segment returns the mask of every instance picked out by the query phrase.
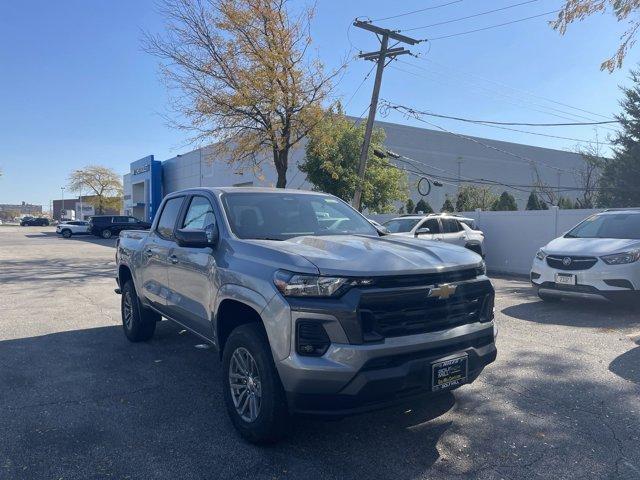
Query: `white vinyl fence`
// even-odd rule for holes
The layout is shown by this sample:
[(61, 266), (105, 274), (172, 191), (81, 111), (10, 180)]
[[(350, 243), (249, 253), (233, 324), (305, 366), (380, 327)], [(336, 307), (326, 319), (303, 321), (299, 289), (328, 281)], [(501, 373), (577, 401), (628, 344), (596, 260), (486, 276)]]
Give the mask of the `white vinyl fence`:
[[(558, 237), (584, 219), (601, 210), (561, 210), (556, 207), (552, 207), (548, 210), (530, 211), (479, 211), (458, 213), (462, 216), (474, 218), (485, 235), (485, 249), (487, 266), (490, 272), (528, 275), (533, 258), (538, 249), (553, 239)], [(394, 217), (394, 215), (372, 215), (373, 219), (382, 222)]]

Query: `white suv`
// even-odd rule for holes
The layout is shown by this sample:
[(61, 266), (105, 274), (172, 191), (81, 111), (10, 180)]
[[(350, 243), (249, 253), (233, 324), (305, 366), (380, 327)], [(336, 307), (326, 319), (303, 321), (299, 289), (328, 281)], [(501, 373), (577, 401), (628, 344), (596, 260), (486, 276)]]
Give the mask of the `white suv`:
[(85, 221), (68, 221), (58, 225), (56, 229), (56, 233), (61, 235), (65, 238), (69, 238), (73, 235), (86, 235), (90, 233), (89, 222)]
[(563, 297), (602, 298), (613, 300), (630, 298), (640, 301), (640, 209), (618, 209), (603, 212), (589, 217), (564, 235), (552, 241), (538, 251), (534, 259), (530, 277), (533, 284), (538, 287), (538, 295), (545, 301), (557, 300)]
[(478, 230), (474, 230), (460, 218), (452, 215), (440, 214), (430, 214), (428, 215), (407, 215), (387, 221), (382, 225), (393, 235), (408, 236), (428, 240), (432, 240), (441, 241), (465, 247), (484, 257), (484, 234)]

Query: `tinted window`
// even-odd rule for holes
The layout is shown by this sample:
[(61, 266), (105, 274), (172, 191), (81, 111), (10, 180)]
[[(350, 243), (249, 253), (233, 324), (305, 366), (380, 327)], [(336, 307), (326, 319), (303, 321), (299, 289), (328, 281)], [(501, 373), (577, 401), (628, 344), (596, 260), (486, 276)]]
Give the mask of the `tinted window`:
[(115, 223), (127, 223), (128, 221), (128, 217), (122, 216), (114, 216), (112, 222)]
[(449, 218), (443, 218), (441, 220), (443, 227), (443, 232), (446, 233), (455, 233), (460, 232), (461, 228), (457, 220)]
[(228, 193), (223, 196), (224, 207), (232, 230), (238, 237), (246, 239), (269, 239), (282, 240), (304, 235), (339, 235), (360, 234), (378, 236), (377, 230), (368, 221), (352, 208), (340, 200), (330, 196), (292, 193)]
[(166, 202), (162, 211), (157, 227), (157, 232), (164, 238), (169, 239), (173, 239), (173, 232), (182, 203), (183, 197), (171, 198)]
[(215, 224), (215, 215), (211, 203), (205, 197), (197, 196), (192, 198), (191, 202), (183, 223), (182, 228), (203, 230), (207, 226)]
[(438, 219), (434, 218), (430, 219), (428, 219), (419, 227), (421, 228), (425, 228), (425, 227), (429, 229), (429, 233), (434, 234), (441, 233), (440, 229), (440, 225)]
[(95, 224), (97, 224), (110, 223), (112, 217), (92, 217), (91, 221)]
[(138, 223), (139, 221), (139, 220), (133, 217), (127, 217), (128, 224), (129, 223)]
[(382, 225), (387, 228), (390, 233), (395, 233), (408, 232), (412, 230), (421, 219), (409, 218), (392, 219)]
[(640, 239), (640, 214), (617, 213), (615, 214), (605, 214), (592, 216), (581, 223), (568, 233), (565, 237), (574, 238), (604, 238), (627, 239)]

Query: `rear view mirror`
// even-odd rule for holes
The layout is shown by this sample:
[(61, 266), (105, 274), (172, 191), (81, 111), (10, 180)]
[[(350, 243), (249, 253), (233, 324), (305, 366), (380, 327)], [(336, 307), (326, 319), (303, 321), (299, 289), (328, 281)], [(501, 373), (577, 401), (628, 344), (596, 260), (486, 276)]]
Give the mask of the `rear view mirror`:
[(415, 236), (417, 237), (418, 235), (431, 233), (429, 228), (425, 227), (420, 227), (422, 228), (418, 228), (415, 232)]
[(179, 246), (191, 248), (204, 248), (209, 247), (214, 248), (218, 241), (219, 235), (217, 226), (215, 224), (211, 224), (203, 230), (197, 229), (180, 229), (176, 231), (175, 237)]

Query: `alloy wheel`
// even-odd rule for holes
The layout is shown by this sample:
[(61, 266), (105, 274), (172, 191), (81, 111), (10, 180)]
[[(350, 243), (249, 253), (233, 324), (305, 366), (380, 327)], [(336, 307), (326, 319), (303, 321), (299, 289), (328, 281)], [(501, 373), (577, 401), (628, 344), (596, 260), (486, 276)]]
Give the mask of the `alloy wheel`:
[(233, 353), (230, 362), (228, 376), (232, 399), (237, 413), (245, 422), (252, 422), (256, 420), (260, 412), (262, 397), (261, 382), (260, 377), (255, 359), (247, 349), (243, 347), (238, 347)]

